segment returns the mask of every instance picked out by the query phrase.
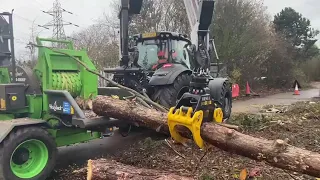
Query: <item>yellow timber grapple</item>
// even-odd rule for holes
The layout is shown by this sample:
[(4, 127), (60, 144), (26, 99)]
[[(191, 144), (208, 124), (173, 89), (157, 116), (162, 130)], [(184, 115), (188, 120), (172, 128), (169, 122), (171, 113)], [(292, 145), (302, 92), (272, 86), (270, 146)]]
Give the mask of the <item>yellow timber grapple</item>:
[(200, 148), (204, 148), (204, 143), (200, 135), (201, 128), (202, 122), (210, 122), (223, 123), (223, 111), (219, 106), (214, 103), (215, 101), (210, 93), (210, 83), (213, 79), (206, 73), (203, 70), (202, 72), (193, 74), (190, 84), (189, 92), (185, 93), (178, 102), (176, 106), (171, 108), (168, 114), (168, 124), (171, 136), (176, 141), (181, 143), (185, 143), (187, 139), (181, 136), (176, 129), (177, 124), (178, 125), (186, 127), (192, 132), (193, 138), (195, 142)]

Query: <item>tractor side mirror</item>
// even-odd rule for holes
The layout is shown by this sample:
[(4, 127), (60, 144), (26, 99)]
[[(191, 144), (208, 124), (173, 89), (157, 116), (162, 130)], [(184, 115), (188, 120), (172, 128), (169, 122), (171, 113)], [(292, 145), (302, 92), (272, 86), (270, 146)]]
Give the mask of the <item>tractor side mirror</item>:
[(191, 46), (190, 44), (190, 50), (193, 52), (197, 51), (196, 50), (196, 45), (192, 44)]
[(131, 58), (134, 66), (138, 66), (138, 63), (137, 65), (139, 57), (139, 52), (137, 47), (134, 47), (132, 53), (131, 54)]

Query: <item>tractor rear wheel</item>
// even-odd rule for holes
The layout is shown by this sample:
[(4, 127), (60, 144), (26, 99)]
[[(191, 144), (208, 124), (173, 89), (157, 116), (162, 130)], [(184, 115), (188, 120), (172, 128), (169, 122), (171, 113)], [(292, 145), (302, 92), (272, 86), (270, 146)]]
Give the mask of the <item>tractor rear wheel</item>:
[(189, 85), (191, 80), (191, 76), (190, 75), (186, 73), (182, 73), (175, 79), (174, 83), (170, 85), (160, 86), (159, 86), (155, 88), (155, 92), (151, 97), (152, 100), (167, 108), (170, 108), (175, 106), (178, 99), (179, 100), (181, 98), (184, 93), (189, 91)]
[(57, 149), (56, 144), (54, 140), (47, 131), (39, 127), (25, 127), (27, 128), (22, 128), (12, 131), (10, 135), (1, 143), (0, 154), (0, 179), (9, 180), (19, 180), (23, 179), (34, 180), (45, 180), (50, 174), (55, 166), (57, 154)]

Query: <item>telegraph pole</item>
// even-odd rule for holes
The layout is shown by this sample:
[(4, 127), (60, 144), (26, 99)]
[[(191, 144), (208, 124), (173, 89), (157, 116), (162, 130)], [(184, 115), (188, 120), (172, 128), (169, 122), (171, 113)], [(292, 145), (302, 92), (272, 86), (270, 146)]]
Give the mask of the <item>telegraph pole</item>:
[(52, 38), (58, 40), (66, 40), (67, 38), (65, 33), (64, 26), (69, 25), (79, 27), (79, 26), (70, 22), (67, 22), (63, 20), (63, 13), (73, 14), (72, 12), (68, 11), (61, 7), (59, 0), (54, 0), (53, 7), (48, 11), (41, 11), (44, 13), (48, 14), (53, 17), (53, 20), (44, 25), (40, 26), (39, 24), (39, 27), (42, 27), (46, 29), (49, 29), (49, 27), (53, 27), (53, 31)]

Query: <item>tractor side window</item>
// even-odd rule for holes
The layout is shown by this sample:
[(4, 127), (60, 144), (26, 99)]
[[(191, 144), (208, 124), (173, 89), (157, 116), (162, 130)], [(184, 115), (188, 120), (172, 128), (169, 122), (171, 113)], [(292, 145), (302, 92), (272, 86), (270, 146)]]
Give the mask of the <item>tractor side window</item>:
[(191, 68), (189, 56), (187, 51), (186, 46), (188, 43), (188, 42), (180, 40), (173, 40), (172, 43), (172, 58), (175, 63), (177, 63), (185, 65), (189, 68)]

